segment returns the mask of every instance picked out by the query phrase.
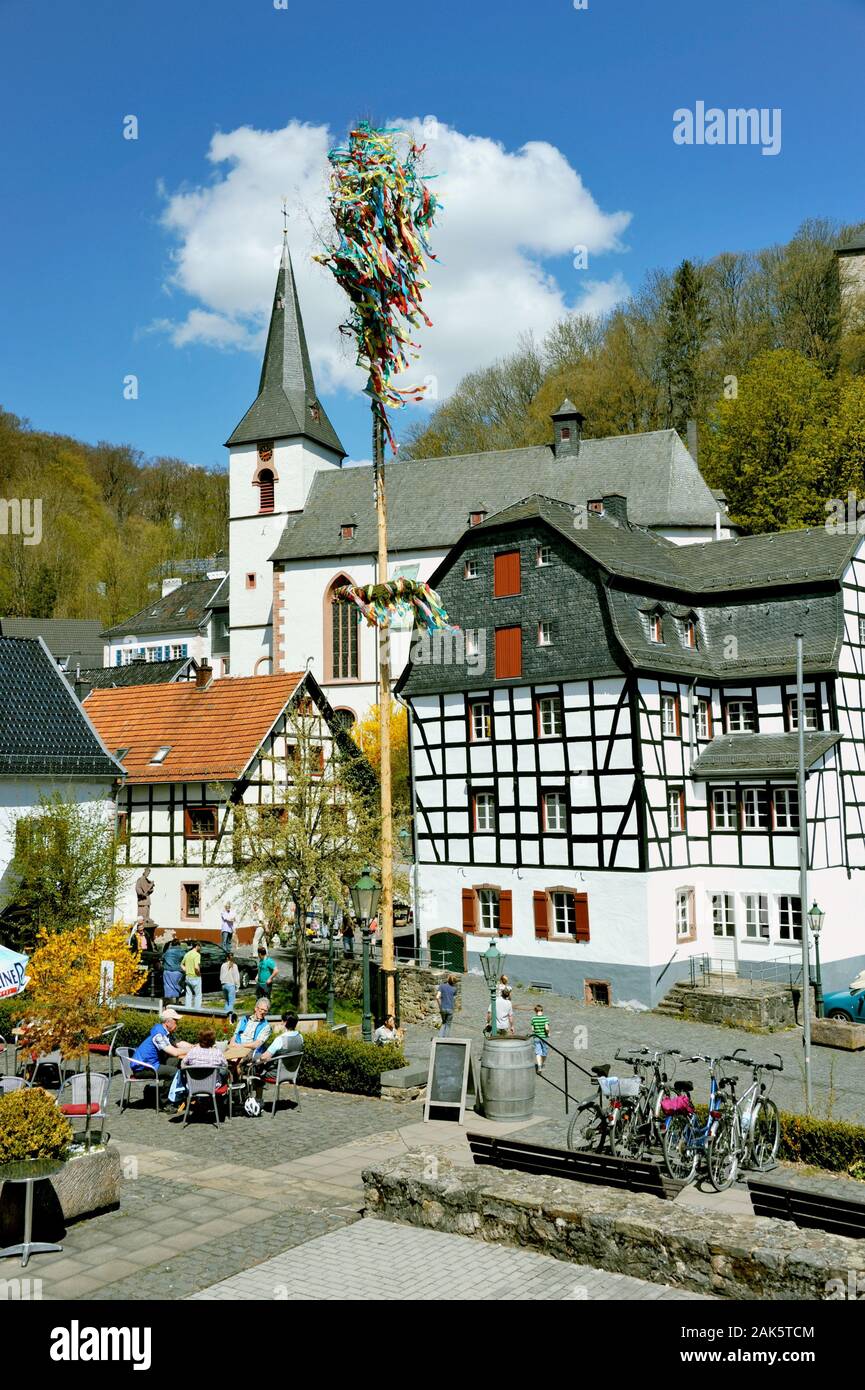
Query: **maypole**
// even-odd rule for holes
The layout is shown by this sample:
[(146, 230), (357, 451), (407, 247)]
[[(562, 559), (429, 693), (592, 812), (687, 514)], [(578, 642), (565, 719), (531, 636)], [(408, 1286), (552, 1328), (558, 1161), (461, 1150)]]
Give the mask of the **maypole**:
[(385, 482), (385, 439), (397, 453), (387, 409), (404, 406), (407, 399), (421, 400), (425, 387), (396, 388), (391, 378), (408, 367), (417, 347), (409, 333), (421, 321), (432, 326), (420, 303), (428, 283), (423, 277), (430, 252), (427, 237), (439, 204), (419, 175), (417, 164), (424, 148), (410, 141), (406, 158), (401, 161), (395, 140), (400, 132), (376, 129), (364, 121), (351, 131), (346, 145), (328, 152), (332, 170), (329, 204), (335, 233), (334, 241), (317, 260), (328, 266), (352, 302), (349, 317), (341, 330), (357, 339), (357, 361), (369, 372), (366, 388), (372, 407), (374, 496), (377, 525), (377, 583), (359, 591), (347, 585), (341, 595), (357, 603), (370, 623), (378, 628), (382, 887), (379, 912), (382, 967), (386, 980), (386, 1012), (395, 1012), (393, 924), (393, 823), (391, 773), (391, 689), (390, 622), (397, 611), (413, 610), (427, 626), (446, 626), (447, 618), (428, 586), (388, 580), (387, 516)]

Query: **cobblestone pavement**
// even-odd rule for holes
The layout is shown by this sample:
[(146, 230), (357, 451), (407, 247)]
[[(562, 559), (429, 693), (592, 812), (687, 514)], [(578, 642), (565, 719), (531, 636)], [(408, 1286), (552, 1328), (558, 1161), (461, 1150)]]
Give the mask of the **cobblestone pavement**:
[(485, 1244), (466, 1237), (369, 1219), (310, 1240), (302, 1249), (291, 1250), (227, 1280), (212, 1285), (193, 1297), (201, 1299), (234, 1300), (372, 1300), (379, 1301), (496, 1300), (670, 1300), (707, 1301), (704, 1296), (559, 1260), (532, 1252)]

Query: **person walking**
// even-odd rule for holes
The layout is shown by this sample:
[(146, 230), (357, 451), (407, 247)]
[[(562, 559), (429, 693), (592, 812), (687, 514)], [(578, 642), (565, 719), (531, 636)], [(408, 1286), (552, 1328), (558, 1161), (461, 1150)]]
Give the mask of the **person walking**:
[(354, 935), (353, 924), (350, 917), (346, 916), (343, 923), (342, 930), (343, 952), (344, 957), (354, 958)]
[(269, 956), (265, 947), (261, 946), (258, 951), (258, 965), (256, 989), (256, 998), (259, 999), (263, 997), (269, 1000), (272, 993), (273, 984), (279, 972), (275, 961)]
[(227, 1011), (233, 1013), (236, 996), (240, 985), (239, 969), (233, 954), (229, 951), (220, 969), (220, 983)]
[(539, 1075), (543, 1069), (549, 1052), (550, 1023), (540, 1004), (535, 1004), (531, 1023), (535, 1055), (536, 1069)]
[(202, 1002), (201, 956), (197, 942), (193, 940), (189, 942), (189, 948), (181, 961), (181, 968), (185, 978), (185, 1006), (189, 1008), (200, 1007)]
[(163, 997), (166, 1001), (175, 1002), (180, 998), (183, 987), (183, 977), (182, 962), (187, 950), (181, 942), (174, 940), (165, 948), (162, 959), (162, 987)]
[[(514, 1035), (514, 1028), (513, 1008), (509, 989), (505, 986), (496, 1002), (496, 1036)], [(487, 1025), (491, 1027), (491, 1009), (487, 1010)]]
[(231, 905), (228, 901), (222, 910), (221, 917), (221, 942), (223, 949), (227, 952), (231, 952), (235, 927), (235, 917), (231, 910)]
[(440, 982), (436, 990), (436, 1000), (439, 1007), (441, 1019), (440, 1037), (449, 1037), (455, 1005), (457, 978), (454, 974), (450, 974), (445, 981)]

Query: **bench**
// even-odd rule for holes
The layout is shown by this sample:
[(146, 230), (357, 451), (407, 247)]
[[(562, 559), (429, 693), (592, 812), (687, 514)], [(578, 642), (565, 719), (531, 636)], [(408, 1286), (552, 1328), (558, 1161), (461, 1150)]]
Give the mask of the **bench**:
[(749, 1179), (747, 1184), (754, 1214), (792, 1222), (799, 1228), (819, 1229), (832, 1233), (860, 1239), (865, 1238), (865, 1196), (861, 1200), (852, 1194), (845, 1196), (832, 1196), (816, 1190), (781, 1182), (767, 1182)]
[(628, 1160), (597, 1152), (579, 1151), (543, 1146), (509, 1138), (466, 1133), (475, 1164), (563, 1178), (594, 1185), (601, 1185), (671, 1200), (681, 1191), (683, 1184), (670, 1179), (658, 1164), (649, 1160)]

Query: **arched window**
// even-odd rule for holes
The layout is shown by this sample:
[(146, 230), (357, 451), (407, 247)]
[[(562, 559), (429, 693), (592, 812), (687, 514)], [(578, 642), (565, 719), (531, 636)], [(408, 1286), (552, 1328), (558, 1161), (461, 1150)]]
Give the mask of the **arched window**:
[(327, 654), (330, 680), (346, 680), (359, 678), (359, 611), (353, 603), (343, 600), (334, 599), (334, 590), (350, 582), (347, 576), (341, 575), (334, 580), (328, 590), (325, 607), (325, 650)]
[(260, 512), (274, 512), (274, 475), (271, 469), (261, 469), (257, 479), (260, 490)]
[(346, 732), (350, 732), (357, 721), (354, 711), (348, 708), (341, 707), (334, 710), (333, 722), (336, 727)]

